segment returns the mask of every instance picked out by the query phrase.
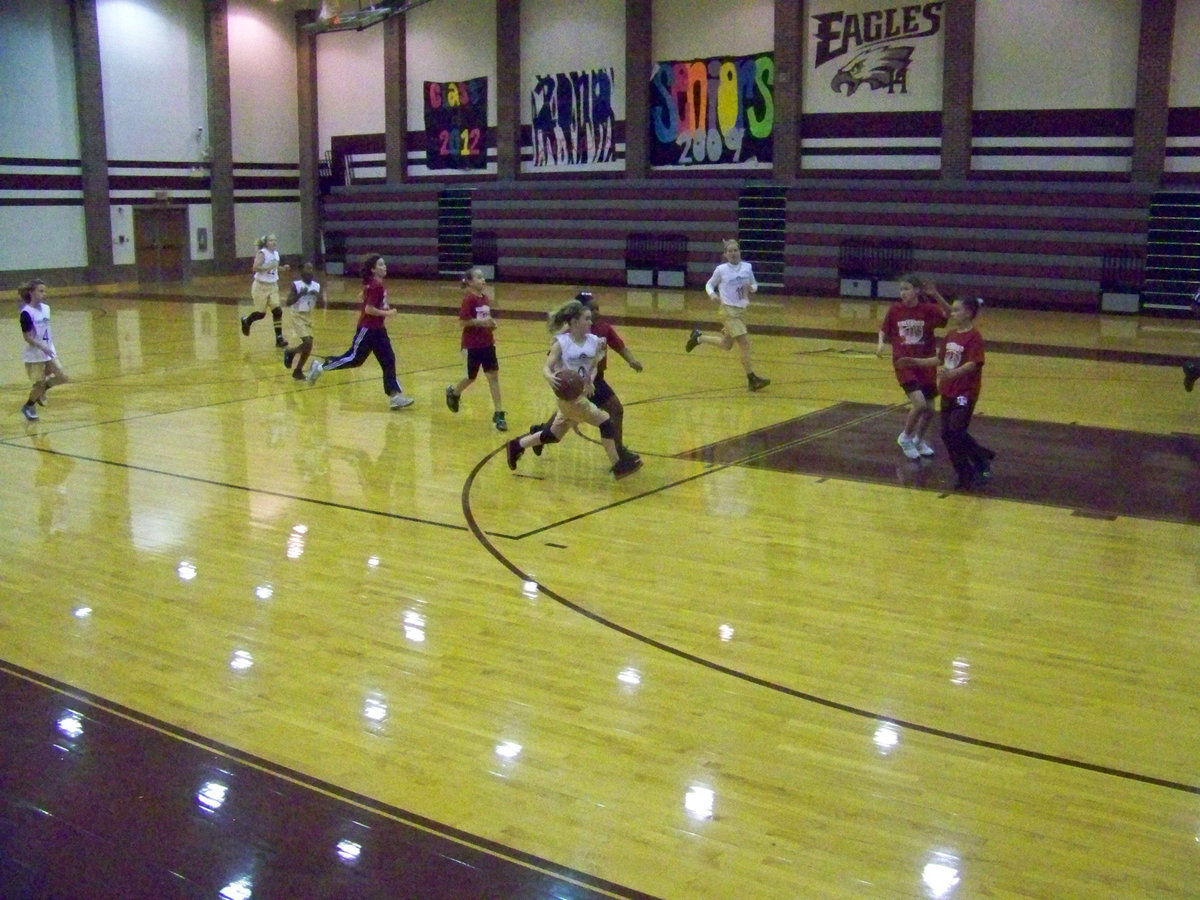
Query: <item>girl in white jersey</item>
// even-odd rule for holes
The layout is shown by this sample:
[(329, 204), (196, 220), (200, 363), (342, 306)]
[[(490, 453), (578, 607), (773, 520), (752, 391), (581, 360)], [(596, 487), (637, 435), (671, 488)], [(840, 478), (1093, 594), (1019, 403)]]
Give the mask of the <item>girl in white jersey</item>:
[(737, 344), (750, 391), (759, 391), (771, 382), (754, 374), (747, 329), (744, 320), (750, 294), (756, 292), (758, 287), (751, 265), (742, 259), (738, 240), (728, 239), (724, 241), (724, 263), (718, 265), (706, 285), (706, 292), (713, 301), (719, 300), (723, 326), (721, 334), (705, 334), (698, 328), (693, 329), (684, 348), (689, 353), (700, 343), (713, 344), (727, 350)]
[(28, 377), (33, 385), (27, 401), (22, 408), (22, 413), (28, 421), (38, 420), (36, 404), (44, 404), (44, 396), (50, 387), (67, 382), (68, 378), (59, 364), (50, 329), (50, 307), (45, 303), (46, 285), (39, 279), (34, 279), (19, 287), (18, 293), (21, 300), (20, 323), (25, 344), (23, 356)]
[(253, 264), (253, 278), (251, 291), (252, 303), (256, 308), (248, 316), (241, 318), (241, 329), (244, 336), (248, 336), (253, 323), (264, 318), (269, 308), (273, 321), (277, 347), (285, 348), (287, 343), (282, 334), (282, 313), (279, 296), (279, 271), (289, 271), (289, 265), (280, 265), (280, 255), (277, 249), (277, 239), (275, 234), (267, 234), (260, 237), (256, 243), (257, 251)]
[(596, 365), (606, 351), (606, 340), (590, 333), (592, 314), (588, 306), (578, 300), (571, 300), (549, 314), (548, 328), (554, 337), (543, 368), (543, 375), (552, 390), (557, 386), (559, 373), (567, 369), (576, 372), (584, 379), (584, 391), (577, 399), (567, 400), (556, 397), (558, 410), (549, 425), (541, 430), (509, 441), (507, 445), (507, 460), (509, 468), (515, 471), (519, 458), (526, 449), (556, 442), (574, 425), (585, 422), (599, 428), (602, 444), (612, 464), (611, 472), (619, 480), (642, 466), (641, 457), (620, 456), (615, 441), (615, 429), (608, 413), (594, 405), (589, 398), (593, 391)]
[(292, 283), (291, 290), (285, 305), (291, 309), (292, 330), (300, 345), (294, 347), (285, 347), (283, 357), (284, 366), (292, 370), (292, 377), (296, 380), (305, 380), (305, 366), (310, 355), (313, 344), (312, 319), (311, 314), (318, 301), (327, 308), (327, 303), (323, 287), (315, 279), (315, 270), (313, 264), (306, 262), (301, 269), (301, 277)]

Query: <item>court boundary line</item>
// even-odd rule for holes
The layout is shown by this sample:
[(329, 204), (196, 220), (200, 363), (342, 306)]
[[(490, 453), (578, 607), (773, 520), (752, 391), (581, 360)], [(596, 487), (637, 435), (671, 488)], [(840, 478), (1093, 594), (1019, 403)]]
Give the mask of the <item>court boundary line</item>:
[[(1009, 744), (893, 717), (805, 691), (719, 663), (634, 630), (569, 599), (536, 580), (499, 551), (475, 519), (470, 502), (471, 489), (479, 472), (505, 448), (501, 447), (484, 456), (472, 470), (462, 488), (461, 497), (463, 512), (470, 530), (485, 549), (503, 566), (523, 581), (537, 585), (537, 590), (569, 610), (605, 628), (677, 658), (752, 685), (828, 709), (877, 722), (886, 722), (914, 732), (964, 745), (1180, 792), (1200, 796), (1200, 784), (1191, 784)], [(684, 483), (727, 467), (721, 466), (692, 476), (678, 483)], [(635, 498), (629, 498), (612, 505), (620, 505)]]
[(60, 457), (110, 466), (226, 489), (275, 497), (337, 509), (348, 512), (372, 515), (418, 524), (434, 526), (459, 531), (468, 531), (467, 526), (406, 515), (385, 510), (354, 506), (348, 504), (233, 483), (181, 473), (169, 472), (135, 464), (103, 459), (85, 455), (27, 445), (5, 439), (0, 441), (0, 445), (17, 449), (49, 454)]
[(653, 900), (653, 896), (569, 867), (561, 867), (549, 860), (462, 830), (294, 769), (197, 733), (6, 660), (0, 658), (0, 671), (41, 688), (93, 707), (122, 720), (233, 761), (241, 765), (293, 785), (379, 815), (390, 820), (520, 866), (526, 869), (617, 898)]

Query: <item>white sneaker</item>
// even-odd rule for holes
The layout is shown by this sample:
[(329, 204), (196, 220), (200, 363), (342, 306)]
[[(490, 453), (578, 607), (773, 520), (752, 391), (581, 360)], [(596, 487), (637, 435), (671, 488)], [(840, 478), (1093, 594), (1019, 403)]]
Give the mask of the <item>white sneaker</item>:
[(920, 455), (915, 439), (909, 437), (903, 433), (897, 439), (897, 443), (906, 457), (911, 460), (919, 459)]
[(935, 450), (926, 440), (918, 440), (916, 445), (919, 455), (923, 457), (931, 457), (935, 455)]
[(402, 393), (398, 393), (391, 396), (389, 404), (391, 409), (395, 410), (405, 408), (412, 405), (415, 402), (413, 398)]
[(305, 377), (305, 379), (310, 385), (316, 382), (323, 371), (323, 366), (321, 362), (315, 359), (311, 364)]

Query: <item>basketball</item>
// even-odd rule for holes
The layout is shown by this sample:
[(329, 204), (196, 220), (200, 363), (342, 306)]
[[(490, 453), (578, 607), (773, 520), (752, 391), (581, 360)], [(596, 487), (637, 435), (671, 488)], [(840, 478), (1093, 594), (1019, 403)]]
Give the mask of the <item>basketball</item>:
[(583, 392), (585, 382), (583, 377), (573, 370), (563, 369), (556, 374), (556, 385), (554, 391), (555, 395), (561, 399), (569, 401), (576, 400)]

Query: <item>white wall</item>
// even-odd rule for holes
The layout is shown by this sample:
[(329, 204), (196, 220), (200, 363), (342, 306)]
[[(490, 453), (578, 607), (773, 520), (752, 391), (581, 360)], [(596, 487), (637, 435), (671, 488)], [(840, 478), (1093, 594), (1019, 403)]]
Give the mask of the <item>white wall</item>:
[[(301, 226), (300, 207), (296, 188), (253, 188), (240, 186), (258, 175), (296, 176), (296, 170), (239, 169), (241, 163), (296, 163), (299, 158), (297, 67), (294, 13), (289, 5), (237, 0), (230, 3), (228, 17), (232, 134), (235, 186), (235, 246), (238, 257), (254, 256), (257, 236), (269, 232), (277, 233), (280, 253), (289, 255), (301, 252)], [(193, 258), (197, 258), (196, 231), (206, 217), (211, 240), (211, 206), (190, 215), (193, 250)]]
[[(770, 0), (740, 0), (734, 3), (727, 0), (654, 0), (652, 11), (653, 42), (652, 47), (652, 63), (665, 60), (692, 59), (714, 56), (734, 56), (755, 54), (772, 50), (774, 39), (774, 3)], [(651, 71), (644, 76), (649, 80)]]
[[(29, 164), (0, 164), (0, 173), (18, 179), (39, 175), (80, 176), (80, 166), (37, 166), (39, 160), (78, 160), (80, 155), (69, 6), (65, 4), (48, 4), (43, 0), (4, 0), (0, 15), (0, 156), (24, 160)], [(0, 191), (0, 244), (0, 270), (29, 270), (75, 267), (87, 265), (81, 190), (40, 190), (6, 189)], [(64, 205), (14, 205), (33, 198), (61, 200)]]
[[(613, 69), (616, 74), (612, 99), (613, 111), (618, 121), (625, 118), (625, 0), (592, 0), (584, 5), (572, 0), (542, 0), (538, 3), (523, 3), (521, 10), (521, 123), (531, 125), (532, 113), (529, 98), (536, 76), (594, 69)], [(649, 72), (639, 81), (637, 89), (645, 91)]]
[(385, 113), (383, 72), (384, 26), (378, 25), (362, 31), (331, 32), (319, 35), (317, 39), (317, 93), (319, 148), (322, 153), (330, 149), (332, 135), (384, 133), (385, 127)]
[(1176, 8), (1172, 54), (1169, 101), (1169, 105), (1175, 107), (1200, 107), (1200, 54), (1196, 45), (1200, 37), (1200, 0), (1176, 0)]
[[(977, 0), (974, 88), (974, 105), (977, 110), (1065, 109), (1125, 109), (1134, 107), (1140, 19), (1140, 0)], [(1194, 55), (1195, 39), (1189, 40)]]
[(75, 101), (75, 88), (70, 15), (67, 3), (48, 4), (43, 0), (2, 0), (0, 32), (0, 121), (0, 156), (70, 159), (80, 157)]
[(201, 161), (201, 149), (195, 130), (203, 127), (208, 134), (205, 35), (202, 4), (193, 0), (97, 0), (107, 144), (109, 159), (133, 161)]
[(406, 15), (407, 108), (409, 131), (424, 130), (424, 81), (448, 82), (480, 77), (488, 78), (488, 125), (493, 128), (497, 124), (496, 107), (497, 71), (495, 50), (497, 41), (495, 0), (438, 0), (410, 10)]
[(275, 202), (235, 203), (235, 237), (236, 255), (240, 258), (252, 258), (256, 252), (256, 241), (259, 236), (270, 233), (277, 234), (280, 252), (285, 255), (300, 253), (299, 237), (301, 226), (298, 202)]
[(245, 2), (230, 2), (228, 13), (233, 156), (235, 163), (254, 162), (296, 162), (299, 157), (297, 71), (294, 18), (290, 8), (281, 5)]

